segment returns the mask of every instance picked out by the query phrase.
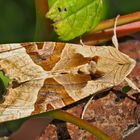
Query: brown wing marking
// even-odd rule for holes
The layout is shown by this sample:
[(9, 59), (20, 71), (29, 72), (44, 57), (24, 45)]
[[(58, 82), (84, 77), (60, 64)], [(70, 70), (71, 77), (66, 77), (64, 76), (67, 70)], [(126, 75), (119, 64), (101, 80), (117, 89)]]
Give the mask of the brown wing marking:
[(31, 114), (36, 114), (41, 112), (45, 112), (49, 110), (60, 108), (66, 105), (73, 103), (74, 101), (69, 95), (66, 91), (63, 85), (62, 85), (55, 80), (56, 79), (51, 78), (47, 78), (44, 83), (43, 87), (40, 89), (37, 100), (35, 104), (35, 111)]
[(52, 71), (56, 71), (64, 69), (66, 70), (70, 69), (69, 70), (81, 65), (88, 63), (90, 63), (88, 62), (92, 59), (88, 57), (85, 57), (79, 53), (77, 53), (75, 52), (76, 48), (80, 46), (81, 45), (66, 44), (64, 49), (63, 50), (61, 54), (61, 59), (56, 64), (52, 70)]
[(85, 87), (89, 79), (90, 81), (91, 79), (92, 78), (88, 75), (78, 75), (80, 74), (74, 75), (68, 74), (64, 74), (62, 75), (57, 77), (51, 78), (47, 78), (44, 83), (44, 85), (40, 90), (38, 96), (38, 98), (35, 104), (35, 111), (31, 114), (36, 114), (41, 112), (45, 112), (49, 110), (61, 108), (65, 106), (75, 102), (89, 95), (86, 94), (88, 93), (81, 93), (81, 89)]
[(69, 95), (75, 102), (79, 100), (84, 98), (85, 97), (89, 96), (89, 94), (85, 92), (83, 94), (82, 90), (85, 86), (86, 88), (86, 86), (88, 82), (89, 81), (91, 80), (91, 76), (90, 75), (82, 74), (63, 74), (65, 75), (55, 77), (55, 80), (60, 83), (65, 87), (65, 89)]
[(49, 71), (51, 70), (60, 59), (61, 53), (65, 45), (64, 43), (59, 43), (49, 42), (46, 42), (42, 43), (31, 43), (27, 45), (27, 44), (23, 46), (25, 47), (27, 52), (35, 63), (38, 65), (40, 65), (44, 70)]

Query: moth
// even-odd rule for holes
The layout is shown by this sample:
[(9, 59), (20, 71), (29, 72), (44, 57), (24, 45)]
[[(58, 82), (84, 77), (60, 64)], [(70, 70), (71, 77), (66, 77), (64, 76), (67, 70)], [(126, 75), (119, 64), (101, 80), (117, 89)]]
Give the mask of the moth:
[(0, 103), (0, 122), (18, 119), (32, 115), (41, 113), (55, 109), (61, 108), (67, 105), (71, 104), (88, 96), (108, 89), (121, 83), (132, 70), (136, 64), (135, 60), (124, 54), (115, 48), (111, 46), (91, 46), (71, 44), (67, 43), (45, 42), (33, 42), (29, 43), (13, 44), (8, 44), (0, 45), (0, 68), (3, 72), (10, 80), (6, 93), (3, 97), (3, 102)]

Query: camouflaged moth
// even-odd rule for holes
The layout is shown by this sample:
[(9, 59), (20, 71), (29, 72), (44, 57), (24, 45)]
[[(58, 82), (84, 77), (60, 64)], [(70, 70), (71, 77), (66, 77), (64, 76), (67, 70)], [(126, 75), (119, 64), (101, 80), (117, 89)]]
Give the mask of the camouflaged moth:
[(0, 45), (0, 69), (9, 77), (10, 81), (6, 94), (2, 103), (0, 103), (0, 122), (12, 120), (29, 116), (35, 114), (37, 114), (51, 110), (61, 108), (65, 106), (75, 102), (88, 96), (102, 91), (110, 88), (121, 83), (132, 70), (136, 64), (135, 60), (132, 59), (115, 48), (111, 46), (85, 46), (73, 44), (69, 44), (49, 42), (36, 43), (9, 44)]

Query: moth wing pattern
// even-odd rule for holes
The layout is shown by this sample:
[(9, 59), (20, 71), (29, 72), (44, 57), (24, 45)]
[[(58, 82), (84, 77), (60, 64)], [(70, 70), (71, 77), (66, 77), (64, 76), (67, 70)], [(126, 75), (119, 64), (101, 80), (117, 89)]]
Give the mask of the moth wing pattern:
[[(61, 52), (59, 60), (52, 69), (51, 71), (54, 75), (53, 77), (49, 78), (47, 78), (45, 83), (44, 85), (44, 89), (38, 95), (38, 99), (36, 103), (36, 107), (37, 113), (40, 109), (42, 113), (50, 109), (55, 109), (59, 107), (62, 107), (77, 101), (97, 92), (99, 92), (105, 90), (121, 83), (124, 79), (131, 71), (135, 65), (135, 61), (128, 56), (122, 53), (116, 49), (110, 46), (96, 47), (92, 46), (88, 46), (84, 47), (80, 45), (66, 44), (65, 45), (65, 46)], [(78, 69), (87, 67), (89, 66), (91, 61), (94, 61), (96, 66), (91, 69), (93, 72), (95, 68), (95, 73), (91, 73), (84, 71), (86, 73), (78, 73)]]
[(6, 45), (0, 46), (1, 50), (0, 55), (0, 66), (4, 72), (9, 78), (10, 80), (9, 87), (8, 87), (6, 95), (4, 96), (4, 100), (0, 105), (0, 120), (1, 122), (6, 121), (28, 116), (34, 109), (34, 104), (37, 98), (37, 95), (39, 91), (41, 86), (43, 85), (44, 79), (45, 78), (43, 78), (45, 74), (41, 67), (33, 63), (32, 58), (31, 60), (28, 54), (27, 54), (25, 49), (19, 44), (15, 44), (11, 45)]
[(2, 122), (16, 119), (21, 118), (35, 114), (37, 114), (51, 110), (61, 108), (77, 101), (97, 92), (100, 92), (118, 84), (122, 82), (127, 75), (131, 72), (135, 65), (135, 61), (128, 56), (122, 53), (116, 49), (110, 46), (103, 46), (99, 47), (91, 46), (83, 46), (74, 44), (70, 44), (50, 42), (46, 42), (38, 43), (32, 42), (30, 43), (14, 44), (10, 44), (0, 45), (0, 67), (4, 72), (10, 79), (9, 88), (8, 86), (7, 93), (4, 98), (4, 102), (0, 104), (0, 122)]

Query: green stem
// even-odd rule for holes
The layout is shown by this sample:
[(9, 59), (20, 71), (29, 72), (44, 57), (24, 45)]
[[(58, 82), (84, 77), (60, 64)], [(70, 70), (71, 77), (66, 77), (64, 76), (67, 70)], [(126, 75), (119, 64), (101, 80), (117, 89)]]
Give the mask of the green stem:
[(64, 111), (60, 110), (56, 110), (52, 111), (36, 115), (27, 117), (22, 119), (6, 122), (0, 125), (6, 126), (8, 130), (8, 131), (13, 132), (17, 130), (25, 121), (30, 119), (33, 118), (37, 118), (46, 117), (44, 118), (48, 117), (48, 119), (56, 119), (64, 121), (69, 122), (78, 126), (81, 128), (85, 129), (86, 130), (97, 137), (98, 139), (103, 140), (111, 140), (111, 138), (106, 134), (102, 131), (100, 130), (96, 127), (92, 125), (86, 121), (72, 115)]
[[(117, 26), (130, 23), (135, 21), (139, 21), (140, 19), (140, 11), (138, 12), (132, 13), (127, 15), (121, 16), (119, 18), (117, 22)], [(101, 31), (105, 29), (112, 28), (114, 27), (114, 23), (115, 17), (114, 19), (110, 19), (102, 22), (94, 29), (90, 32), (87, 34), (90, 34), (96, 32)]]
[[(94, 29), (90, 32), (84, 35), (82, 39), (85, 44), (90, 45), (94, 45), (99, 44), (103, 42), (107, 41), (111, 39), (113, 35), (114, 19), (115, 18), (104, 21), (101, 23)], [(120, 16), (117, 22), (117, 25), (121, 25), (122, 26), (117, 26), (117, 37), (121, 37), (127, 35), (140, 31), (140, 12), (136, 12), (134, 13), (122, 16)], [(74, 41), (76, 42), (76, 43), (80, 41), (78, 40)]]
[(48, 112), (47, 116), (52, 118), (57, 119), (64, 121), (69, 122), (78, 126), (81, 128), (85, 129), (86, 130), (92, 134), (94, 135), (101, 140), (111, 140), (111, 138), (102, 131), (100, 130), (96, 127), (92, 125), (86, 121), (72, 115), (64, 111), (60, 110), (53, 110), (55, 111)]

